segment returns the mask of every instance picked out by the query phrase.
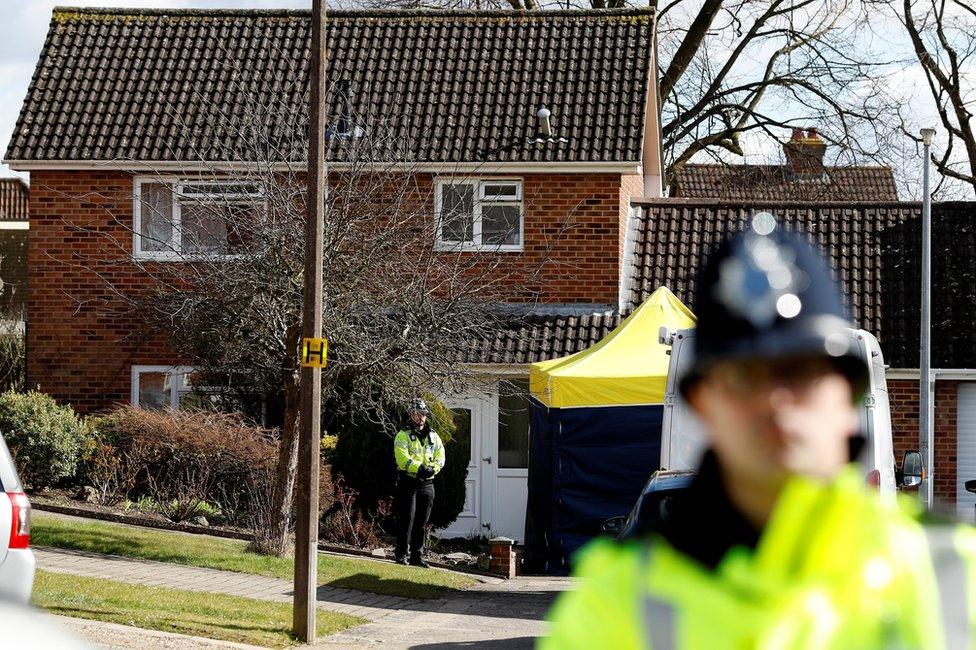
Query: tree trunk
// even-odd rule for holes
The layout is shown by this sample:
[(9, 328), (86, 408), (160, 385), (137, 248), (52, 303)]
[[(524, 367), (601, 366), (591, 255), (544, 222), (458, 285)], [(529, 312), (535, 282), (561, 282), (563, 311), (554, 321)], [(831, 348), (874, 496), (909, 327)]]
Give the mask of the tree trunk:
[(289, 549), (290, 534), (292, 522), (292, 507), (298, 455), (300, 402), (299, 379), (296, 364), (300, 328), (297, 323), (287, 329), (286, 336), (286, 346), (289, 351), (288, 358), (282, 376), (284, 399), (284, 418), (282, 435), (279, 444), (270, 515), (268, 519), (268, 529), (261, 540), (255, 539), (254, 546), (258, 551), (279, 556), (286, 554)]

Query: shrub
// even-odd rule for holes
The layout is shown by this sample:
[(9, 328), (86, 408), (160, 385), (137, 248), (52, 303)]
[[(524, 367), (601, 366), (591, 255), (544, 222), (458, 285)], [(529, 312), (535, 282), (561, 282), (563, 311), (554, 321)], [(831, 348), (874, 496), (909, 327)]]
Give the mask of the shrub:
[(7, 313), (0, 313), (0, 391), (9, 391), (22, 392), (24, 387), (26, 364), (25, 326), (22, 315)]
[[(208, 504), (216, 504), (230, 523), (248, 523), (253, 502), (265, 491), (271, 491), (264, 478), (272, 474), (276, 445), (272, 433), (249, 425), (239, 416), (209, 412), (149, 411), (126, 407), (97, 421), (98, 454), (87, 465), (89, 482), (102, 491), (98, 483), (118, 486), (116, 498), (123, 496), (149, 496), (163, 515), (174, 521), (181, 521), (196, 515)], [(120, 461), (115, 464), (104, 459), (112, 455)]]
[(139, 467), (124, 455), (128, 452), (122, 450), (100, 437), (96, 430), (91, 450), (83, 458), (79, 472), (83, 481), (95, 488), (100, 505), (113, 505), (123, 500), (135, 486), (135, 480)]
[(79, 419), (70, 406), (60, 406), (48, 395), (34, 391), (24, 394), (9, 392), (0, 395), (0, 431), (8, 445), (17, 465), (22, 481), (32, 490), (39, 490), (75, 475), (81, 454), (86, 451), (91, 443), (90, 430), (84, 421)]
[[(355, 507), (363, 513), (376, 513), (382, 501), (392, 499), (397, 473), (393, 452), (393, 442), (398, 428), (380, 426), (377, 422), (384, 420), (400, 423), (400, 427), (407, 426), (401, 407), (391, 407), (383, 418), (376, 414), (360, 414), (332, 424), (338, 439), (332, 454), (332, 468), (334, 477), (342, 476), (348, 488), (357, 492)], [(435, 527), (443, 527), (454, 521), (463, 508), (465, 496), (465, 481), (470, 454), (470, 441), (467, 435), (454, 435), (457, 429), (450, 409), (431, 397), (425, 397), (432, 414), (428, 421), (444, 442), (447, 459), (445, 468), (435, 479), (435, 500), (430, 523)]]
[(323, 540), (351, 545), (360, 548), (370, 549), (380, 547), (382, 543), (379, 536), (383, 533), (382, 521), (390, 516), (391, 500), (379, 500), (375, 511), (365, 511), (357, 506), (358, 492), (348, 486), (342, 476), (338, 475), (335, 480), (335, 496), (333, 504), (323, 515), (320, 532)]
[(443, 528), (454, 522), (463, 510), (466, 494), (465, 486), (470, 458), (470, 423), (467, 411), (457, 415), (439, 402), (428, 402), (432, 412), (432, 427), (442, 439), (445, 446), (446, 461), (443, 470), (434, 478), (435, 498), (430, 520), (430, 525), (434, 528)]

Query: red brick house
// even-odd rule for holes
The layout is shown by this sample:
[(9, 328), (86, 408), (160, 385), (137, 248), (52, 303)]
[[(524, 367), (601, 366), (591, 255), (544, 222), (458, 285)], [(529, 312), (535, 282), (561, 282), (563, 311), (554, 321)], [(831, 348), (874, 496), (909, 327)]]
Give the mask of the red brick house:
[[(533, 303), (513, 312), (512, 327), (472, 342), (456, 356), (474, 372), (519, 383), (526, 380), (528, 364), (582, 350), (605, 336), (633, 306), (662, 283), (690, 304), (698, 264), (717, 239), (761, 207), (809, 231), (828, 248), (859, 324), (879, 336), (886, 359), (898, 448), (914, 447), (917, 426), (918, 206), (897, 200), (890, 169), (862, 168), (855, 174), (827, 167), (808, 176), (797, 165), (714, 169), (687, 164), (672, 189), (686, 199), (639, 199), (661, 195), (651, 17), (646, 11), (498, 13), (336, 12), (330, 14), (330, 63), (334, 76), (351, 81), (352, 96), (330, 95), (337, 132), (351, 133), (386, 115), (397, 115), (419, 187), (426, 188), (432, 220), (448, 201), (470, 205), (464, 227), (440, 229), (441, 244), (476, 255), (484, 249), (512, 252), (512, 264), (530, 263), (548, 228), (582, 205), (585, 217), (556, 244)], [(138, 322), (109, 317), (84, 308), (100, 291), (91, 269), (77, 263), (76, 251), (98, 251), (95, 235), (117, 240), (120, 249), (106, 271), (139, 291), (145, 284), (130, 269), (134, 256), (168, 263), (166, 251), (195, 243), (174, 240), (168, 222), (142, 218), (159, 191), (179, 198), (180, 207), (166, 213), (174, 221), (192, 209), (193, 169), (229, 171), (249, 161), (226, 155), (245, 148), (221, 139), (218, 126), (239, 107), (225, 90), (242, 70), (270, 81), (252, 89), (260, 101), (300, 102), (309, 14), (290, 11), (152, 11), (86, 9), (56, 12), (5, 161), (16, 170), (31, 172), (28, 382), (87, 412), (126, 402), (177, 405), (190, 390), (181, 361), (158, 349)], [(965, 503), (958, 482), (976, 470), (976, 362), (968, 333), (976, 319), (976, 285), (971, 263), (976, 241), (968, 204), (937, 205), (935, 292), (933, 310), (936, 380), (937, 494), (943, 501)], [(452, 532), (523, 535), (528, 423), (519, 396), (496, 391), (450, 398), (471, 420), (467, 505)], [(787, 147), (808, 146), (807, 158), (824, 152), (808, 131)], [(784, 184), (804, 190), (791, 202), (763, 203), (767, 196), (784, 197)], [(551, 112), (549, 136), (537, 114), (544, 106)], [(344, 102), (352, 102), (361, 122), (345, 119)]]
[[(183, 362), (158, 347), (139, 322), (94, 311), (86, 306), (106, 295), (97, 275), (140, 292), (148, 280), (133, 271), (132, 259), (174, 264), (175, 253), (230, 251), (226, 234), (214, 237), (194, 215), (198, 194), (231, 191), (230, 201), (245, 208), (259, 203), (256, 189), (201, 183), (195, 174), (228, 173), (254, 162), (252, 147), (233, 128), (252, 107), (275, 106), (295, 116), (305, 101), (310, 21), (308, 11), (59, 9), (55, 13), (4, 162), (31, 175), (30, 205), (28, 383), (87, 413), (122, 403), (177, 406), (191, 390)], [(510, 266), (537, 264), (547, 254), (539, 284), (519, 319), (525, 328), (541, 320), (614, 313), (618, 306), (632, 219), (631, 198), (661, 194), (661, 157), (659, 147), (652, 14), (643, 9), (572, 12), (480, 12), (336, 11), (329, 14), (328, 76), (340, 82), (328, 93), (332, 170), (343, 167), (341, 141), (383, 124), (402, 144), (401, 158), (382, 163), (408, 165), (422, 194), (428, 195), (430, 219), (460, 205), (466, 220), (437, 226), (438, 245), (476, 255), (483, 250), (511, 254)], [(522, 513), (504, 507), (524, 493), (527, 420), (502, 416), (499, 392), (455, 401), (472, 416), (472, 449), (466, 531), (521, 535)], [(496, 363), (495, 342), (487, 340), (461, 353), (474, 371), (520, 378), (526, 371), (519, 363)], [(262, 142), (285, 157), (292, 146), (278, 118), (267, 120)], [(556, 242), (549, 241), (553, 227), (574, 212), (577, 223)], [(106, 239), (117, 243), (115, 251), (91, 262)], [(515, 347), (529, 347), (524, 335)], [(488, 468), (482, 458), (499, 459)]]

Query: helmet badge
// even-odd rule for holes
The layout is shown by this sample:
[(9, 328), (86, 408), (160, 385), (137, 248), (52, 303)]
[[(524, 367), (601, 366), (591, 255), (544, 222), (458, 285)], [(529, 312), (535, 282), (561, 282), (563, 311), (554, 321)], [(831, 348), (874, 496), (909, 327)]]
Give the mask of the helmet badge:
[(720, 264), (718, 281), (713, 288), (713, 298), (722, 304), (732, 313), (750, 322), (752, 326), (761, 329), (767, 328), (779, 317), (786, 319), (794, 318), (802, 312), (803, 304), (799, 296), (808, 282), (805, 274), (796, 267), (795, 253), (788, 247), (782, 245), (771, 236), (778, 227), (774, 218), (770, 213), (762, 212), (753, 217), (749, 233), (740, 240), (733, 254)]

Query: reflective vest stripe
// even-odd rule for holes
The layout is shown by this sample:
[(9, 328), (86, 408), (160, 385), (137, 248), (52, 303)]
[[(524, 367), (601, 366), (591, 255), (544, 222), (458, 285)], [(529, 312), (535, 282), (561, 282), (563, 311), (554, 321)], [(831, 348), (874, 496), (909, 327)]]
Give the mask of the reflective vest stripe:
[(642, 605), (644, 624), (651, 650), (672, 650), (676, 649), (675, 634), (674, 607), (667, 602), (645, 595)]
[[(639, 590), (641, 597), (639, 608), (649, 650), (672, 650), (676, 649), (675, 638), (674, 608), (670, 603), (651, 596), (646, 589)], [(651, 555), (651, 547), (646, 547), (640, 557), (637, 574), (639, 580), (644, 580), (648, 574)]]
[(968, 611), (967, 568), (965, 560), (956, 547), (954, 539), (956, 530), (954, 526), (926, 526), (925, 530), (939, 595), (941, 621), (947, 650), (967, 650), (969, 641), (970, 625)]

